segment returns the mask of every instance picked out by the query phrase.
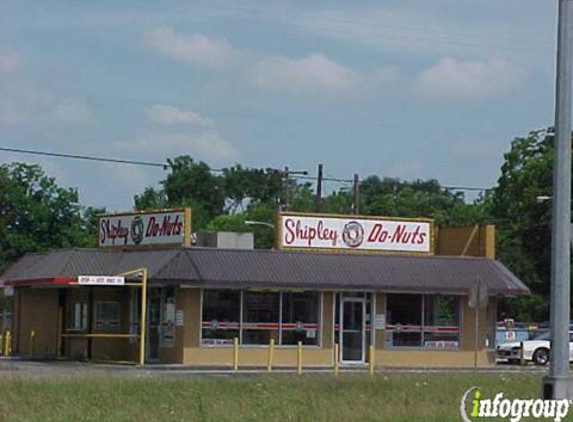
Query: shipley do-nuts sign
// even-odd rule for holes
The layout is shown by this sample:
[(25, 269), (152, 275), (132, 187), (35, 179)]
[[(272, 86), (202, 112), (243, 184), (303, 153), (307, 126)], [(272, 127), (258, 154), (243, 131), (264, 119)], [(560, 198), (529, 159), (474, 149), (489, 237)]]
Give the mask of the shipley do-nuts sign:
[(392, 219), (381, 217), (364, 217), (281, 213), (278, 219), (279, 239), (277, 246), (282, 249), (334, 249), (389, 252), (424, 253), (429, 254), (433, 252), (433, 221), (424, 219), (416, 220), (408, 220)]
[(175, 209), (104, 215), (98, 216), (98, 238), (100, 247), (159, 246), (190, 246), (190, 209)]

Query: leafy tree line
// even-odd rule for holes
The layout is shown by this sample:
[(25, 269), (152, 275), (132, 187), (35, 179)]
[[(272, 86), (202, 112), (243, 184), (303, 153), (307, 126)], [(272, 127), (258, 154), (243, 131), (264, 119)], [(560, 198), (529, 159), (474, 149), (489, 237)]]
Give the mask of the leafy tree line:
[[(239, 165), (223, 169), (220, 174), (214, 174), (206, 163), (194, 161), (190, 156), (181, 156), (169, 161), (169, 174), (161, 181), (159, 188), (148, 187), (134, 199), (136, 209), (189, 206), (193, 209), (193, 230), (205, 230), (255, 231), (256, 248), (270, 248), (272, 244), (272, 232), (268, 228), (246, 225), (245, 220), (251, 220), (272, 223), (276, 211), (284, 205), (287, 188), (289, 210), (305, 212), (316, 211), (347, 214), (352, 211), (353, 195), (349, 189), (340, 189), (324, 197), (317, 206), (314, 192), (310, 183), (299, 183), (293, 178), (285, 180), (283, 172), (273, 169), (246, 168)], [(465, 204), (463, 194), (444, 190), (436, 180), (406, 182), (393, 178), (381, 179), (377, 176), (370, 176), (360, 183), (360, 214), (411, 217), (426, 217), (435, 218), (439, 224), (473, 224), (475, 220), (474, 204)]]
[[(360, 214), (406, 217), (433, 217), (439, 225), (497, 224), (498, 258), (536, 293), (530, 298), (508, 300), (501, 310), (519, 320), (542, 320), (547, 319), (549, 283), (551, 201), (539, 202), (538, 196), (551, 196), (553, 153), (553, 139), (549, 131), (536, 131), (512, 141), (510, 151), (505, 154), (497, 186), (469, 204), (465, 202), (463, 194), (445, 189), (435, 180), (404, 181), (394, 178), (367, 177), (360, 182)], [(244, 221), (251, 220), (273, 223), (274, 214), (285, 201), (287, 186), (283, 173), (274, 169), (248, 168), (236, 164), (215, 174), (207, 164), (186, 155), (169, 160), (168, 172), (156, 187), (149, 187), (134, 197), (134, 209), (144, 209), (189, 206), (193, 209), (193, 231), (208, 230), (254, 231), (257, 248), (272, 248), (272, 229), (262, 226), (247, 226)], [(19, 163), (0, 166), (0, 272), (26, 252), (39, 252), (66, 247), (92, 247), (96, 245), (95, 215), (106, 210), (80, 206), (77, 190), (59, 187), (54, 179), (47, 176), (39, 166)], [(351, 189), (340, 188), (325, 196), (318, 207), (312, 185), (292, 178), (288, 182), (289, 209), (295, 211), (316, 211), (347, 214), (351, 212), (353, 200)]]

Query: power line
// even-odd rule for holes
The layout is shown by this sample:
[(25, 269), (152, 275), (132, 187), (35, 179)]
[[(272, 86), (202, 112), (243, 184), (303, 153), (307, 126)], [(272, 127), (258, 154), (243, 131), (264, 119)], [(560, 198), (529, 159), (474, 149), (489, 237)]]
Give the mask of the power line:
[(166, 163), (160, 163), (144, 161), (121, 159), (102, 157), (91, 156), (61, 153), (42, 151), (12, 148), (0, 147), (0, 150), (9, 152), (25, 154), (56, 157), (101, 162), (109, 162), (122, 164), (137, 165), (155, 167), (160, 167), (165, 170), (170, 166)]
[[(147, 161), (122, 159), (105, 157), (60, 153), (48, 151), (40, 151), (36, 150), (0, 147), (0, 151), (24, 154), (55, 157), (81, 160), (85, 160), (97, 162), (107, 162), (119, 164), (138, 165), (152, 167), (159, 167), (166, 170), (170, 167), (169, 163), (163, 163)], [(476, 191), (480, 192), (492, 190), (493, 188), (458, 186), (440, 186), (444, 189), (449, 190), (472, 191)], [(346, 179), (332, 176), (330, 175), (321, 179), (324, 181), (336, 182), (346, 184), (352, 184), (354, 179)], [(319, 177), (307, 175), (296, 175), (292, 174), (291, 178), (301, 180), (307, 180), (316, 181)], [(221, 173), (225, 169), (215, 168), (210, 168), (210, 172)], [(281, 169), (276, 171), (282, 172)]]
[[(121, 8), (179, 17), (191, 12), (194, 17), (200, 16), (203, 11), (203, 17), (214, 18), (220, 17), (208, 13), (209, 10), (227, 13), (222, 17), (238, 20), (254, 21), (260, 23), (273, 23), (278, 22), (297, 29), (316, 34), (323, 35), (322, 30), (324, 29), (332, 33), (347, 34), (354, 34), (354, 29), (343, 26), (348, 25), (359, 25), (362, 30), (369, 28), (378, 32), (369, 32), (373, 39), (378, 37), (380, 31), (387, 37), (423, 41), (428, 41), (428, 33), (436, 34), (438, 42), (460, 46), (486, 48), (486, 45), (475, 43), (481, 41), (503, 48), (514, 50), (516, 46), (530, 49), (541, 49), (548, 45), (553, 45), (553, 39), (528, 38), (503, 34), (499, 35), (454, 32), (430, 27), (421, 28), (409, 25), (391, 25), (369, 20), (331, 17), (325, 16), (308, 16), (303, 12), (293, 13), (287, 10), (241, 7), (209, 3), (195, 2), (193, 8), (159, 8), (138, 2), (137, 4), (123, 4)], [(80, 0), (68, 0), (69, 2), (84, 5)], [(473, 42), (459, 42), (465, 38)], [(307, 20), (313, 22), (307, 24)]]

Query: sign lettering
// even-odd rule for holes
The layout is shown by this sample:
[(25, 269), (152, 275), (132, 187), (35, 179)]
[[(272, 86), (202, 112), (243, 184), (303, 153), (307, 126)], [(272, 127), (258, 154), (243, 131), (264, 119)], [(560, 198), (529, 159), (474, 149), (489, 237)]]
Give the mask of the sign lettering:
[(104, 215), (98, 217), (98, 238), (100, 247), (134, 246), (165, 245), (189, 245), (189, 239), (190, 227), (186, 228), (186, 224), (190, 226), (190, 211), (182, 209), (128, 214)]
[(429, 220), (397, 220), (381, 218), (354, 218), (353, 216), (343, 217), (323, 215), (301, 215), (286, 213), (279, 215), (279, 223), (280, 237), (278, 247), (284, 249), (314, 248), (319, 249), (340, 249), (370, 251), (394, 252), (432, 253), (433, 222)]
[(122, 276), (93, 276), (80, 275), (78, 278), (78, 284), (83, 285), (89, 285), (110, 286), (123, 286), (125, 282), (125, 278)]

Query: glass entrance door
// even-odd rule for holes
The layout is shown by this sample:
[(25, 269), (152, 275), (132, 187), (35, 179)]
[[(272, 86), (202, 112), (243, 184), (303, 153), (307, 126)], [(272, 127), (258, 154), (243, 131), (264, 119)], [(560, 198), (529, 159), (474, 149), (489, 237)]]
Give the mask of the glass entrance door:
[(147, 319), (147, 334), (146, 342), (147, 344), (146, 349), (147, 355), (146, 359), (152, 362), (156, 362), (158, 359), (159, 331), (160, 327), (160, 289), (150, 289), (148, 298)]
[(341, 363), (365, 363), (365, 300), (362, 298), (341, 298), (340, 307), (340, 337), (339, 341), (341, 346)]

